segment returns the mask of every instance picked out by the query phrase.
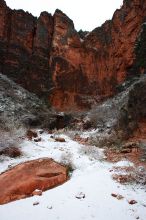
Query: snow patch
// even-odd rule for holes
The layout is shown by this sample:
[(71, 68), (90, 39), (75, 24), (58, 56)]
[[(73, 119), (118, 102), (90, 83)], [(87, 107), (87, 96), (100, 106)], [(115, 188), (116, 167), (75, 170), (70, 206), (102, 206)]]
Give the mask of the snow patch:
[[(18, 219), (25, 220), (49, 220), (47, 219), (56, 220), (58, 219), (63, 220), (91, 220), (96, 219), (103, 220), (108, 219), (117, 220), (132, 220), (138, 217), (142, 220), (146, 220), (146, 191), (142, 187), (129, 185), (127, 186), (121, 185), (113, 180), (109, 171), (112, 168), (113, 164), (105, 162), (102, 159), (104, 156), (103, 150), (90, 146), (85, 146), (78, 143), (63, 135), (59, 135), (67, 141), (63, 143), (57, 142), (47, 133), (44, 133), (40, 135), (41, 137), (41, 141), (37, 143), (33, 141), (28, 141), (26, 140), (22, 143), (21, 148), (24, 153), (24, 157), (17, 159), (8, 159), (5, 161), (1, 162), (0, 170), (3, 171), (10, 165), (15, 165), (21, 162), (44, 157), (49, 157), (59, 162), (62, 160), (62, 154), (72, 158), (70, 158), (76, 167), (70, 180), (63, 185), (47, 191), (40, 197), (36, 196), (29, 198), (13, 202), (0, 206), (1, 220), (14, 220)], [(123, 166), (132, 165), (129, 161), (122, 161), (113, 165), (115, 166)], [(121, 200), (118, 200), (110, 195), (113, 193), (119, 194), (125, 197)], [(136, 199), (137, 203), (131, 206), (127, 201)], [(96, 150), (98, 157), (93, 156)], [(87, 148), (91, 149), (87, 154)], [(79, 199), (76, 197), (83, 197)], [(91, 154), (93, 149), (93, 155)]]

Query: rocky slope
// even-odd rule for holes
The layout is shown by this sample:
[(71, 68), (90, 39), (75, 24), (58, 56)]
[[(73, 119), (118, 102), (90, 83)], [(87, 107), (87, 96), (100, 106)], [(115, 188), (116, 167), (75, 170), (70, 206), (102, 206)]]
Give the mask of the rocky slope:
[(93, 30), (81, 39), (79, 33), (75, 30), (73, 22), (62, 12), (57, 9), (53, 16), (44, 11), (39, 18), (35, 18), (30, 14), (21, 10), (12, 10), (7, 7), (4, 0), (0, 0), (0, 71), (12, 78), (18, 83), (30, 91), (35, 93), (51, 102), (53, 106), (60, 110), (69, 110), (90, 108), (94, 104), (116, 93), (116, 86), (131, 76), (145, 72), (146, 65), (145, 56), (145, 27), (146, 18), (145, 14), (146, 10), (146, 0), (124, 0), (122, 7), (114, 13), (112, 20), (106, 22), (100, 27)]
[(31, 93), (24, 89), (2, 74), (0, 74), (0, 127), (0, 131), (3, 130), (8, 130), (6, 131), (17, 129), (21, 127), (25, 127), (27, 128), (37, 126), (48, 126), (51, 122), (52, 114), (53, 114), (44, 103), (44, 102), (39, 99), (36, 95)]
[(79, 132), (80, 131), (86, 128), (88, 135), (90, 132), (90, 135), (84, 136), (85, 140), (77, 136), (77, 140), (85, 143), (89, 143), (98, 147), (115, 147), (119, 149), (124, 147), (126, 141), (130, 144), (130, 148), (132, 149), (132, 145), (139, 146), (143, 148), (143, 157), (146, 158), (146, 144), (145, 140), (146, 134), (146, 92), (145, 94), (146, 88), (146, 76), (144, 75), (140, 77), (136, 77), (126, 83), (124, 82), (121, 86), (121, 92), (112, 98), (110, 98), (102, 103), (94, 107), (94, 108), (79, 116), (76, 115), (76, 120), (71, 124), (73, 128), (77, 128)]

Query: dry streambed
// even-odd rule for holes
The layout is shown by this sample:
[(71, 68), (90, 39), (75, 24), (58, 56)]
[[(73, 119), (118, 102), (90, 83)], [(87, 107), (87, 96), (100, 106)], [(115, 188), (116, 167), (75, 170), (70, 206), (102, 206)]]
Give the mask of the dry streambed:
[[(36, 135), (29, 133), (29, 138), (25, 139), (22, 144), (20, 149), (24, 155), (19, 158), (7, 159), (1, 163), (1, 172), (10, 167), (14, 167), (2, 174), (7, 179), (7, 174), (12, 174), (13, 178), (11, 180), (15, 177), (20, 180), (20, 184), (18, 188), (14, 181), (9, 182), (8, 187), (3, 183), (0, 188), (9, 188), (17, 192), (18, 193), (18, 197), (23, 198), (24, 193), (23, 189), (25, 189), (29, 196), (34, 195), (33, 197), (17, 201), (0, 206), (0, 210), (2, 219), (6, 220), (10, 218), (14, 220), (18, 218), (32, 220), (32, 219), (40, 220), (40, 215), (43, 220), (49, 219), (54, 220), (58, 219), (65, 220), (84, 219), (89, 220), (94, 218), (104, 220), (108, 216), (112, 216), (112, 220), (121, 219), (129, 220), (138, 219), (145, 220), (146, 212), (145, 187), (138, 185), (129, 183), (123, 184), (119, 181), (119, 175), (125, 175), (125, 172), (133, 172), (132, 166), (134, 166), (134, 164), (125, 159), (116, 163), (105, 161), (105, 156), (102, 149), (93, 146), (89, 146), (87, 142), (82, 140), (75, 141), (64, 135), (48, 134), (48, 132), (41, 132), (37, 131), (38, 135)], [(43, 190), (50, 188), (49, 181), (55, 186), (66, 181), (66, 169), (58, 164), (59, 163), (66, 165), (73, 170), (70, 180), (60, 186), (42, 193)], [(26, 174), (26, 177), (22, 176), (22, 166), (28, 166)], [(117, 173), (118, 179), (113, 180), (115, 174)], [(5, 210), (10, 209), (11, 215)], [(57, 163), (47, 158), (53, 158)], [(62, 179), (58, 184), (58, 177)], [(47, 186), (43, 185), (45, 181), (47, 181)], [(40, 159), (40, 158), (48, 157), (45, 159)], [(24, 211), (22, 217), (22, 210), (26, 210)], [(30, 184), (26, 185), (29, 180)], [(42, 162), (42, 166), (38, 165)], [(33, 167), (33, 162), (36, 165)], [(20, 172), (15, 172), (20, 169)], [(11, 172), (15, 170), (13, 174)], [(35, 207), (37, 204), (37, 210)]]

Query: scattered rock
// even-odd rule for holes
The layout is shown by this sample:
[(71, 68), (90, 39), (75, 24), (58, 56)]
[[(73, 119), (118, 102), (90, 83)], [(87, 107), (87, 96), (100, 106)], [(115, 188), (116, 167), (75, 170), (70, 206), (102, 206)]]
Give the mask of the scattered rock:
[(130, 141), (132, 142), (128, 142), (122, 146), (124, 147), (122, 148), (134, 148), (139, 146), (139, 143), (134, 141)]
[(77, 199), (84, 199), (85, 198), (85, 194), (83, 192), (81, 192), (79, 193), (75, 196)]
[(127, 202), (131, 205), (136, 204), (138, 202), (135, 200), (130, 200)]
[(127, 174), (123, 175), (122, 174), (118, 175), (119, 174), (115, 174), (111, 176), (113, 177), (113, 179), (122, 184), (128, 183), (129, 182), (133, 182), (134, 180), (134, 179), (131, 174)]
[(33, 196), (37, 196), (35, 195), (40, 196), (42, 195), (42, 190), (39, 190), (37, 189), (33, 191), (32, 194)]
[(39, 205), (39, 202), (35, 202), (34, 201), (33, 206)]
[(137, 142), (133, 142), (135, 141), (131, 142), (133, 141), (129, 142), (128, 142), (122, 146), (122, 148), (120, 152), (122, 153), (126, 153), (124, 154), (129, 153), (137, 153), (139, 150), (139, 143)]
[(54, 139), (56, 140), (54, 141), (59, 142), (66, 142), (64, 138), (58, 137)]

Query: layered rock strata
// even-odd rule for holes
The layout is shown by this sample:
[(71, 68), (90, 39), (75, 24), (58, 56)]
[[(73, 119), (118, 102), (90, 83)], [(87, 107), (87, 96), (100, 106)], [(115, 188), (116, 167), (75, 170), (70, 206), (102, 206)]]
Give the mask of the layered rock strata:
[(145, 72), (145, 65), (141, 60), (145, 55), (145, 34), (144, 24), (146, 21), (146, 0), (124, 0), (123, 6), (114, 13), (112, 20), (107, 21), (100, 27), (95, 29), (82, 38), (80, 38), (80, 34), (75, 30), (73, 21), (58, 9), (53, 16), (46, 12), (41, 13), (40, 17), (37, 18), (28, 13), (21, 10), (12, 10), (6, 6), (4, 0), (0, 0), (0, 71), (12, 78), (18, 83), (30, 91), (34, 92), (41, 97), (50, 102), (56, 108), (60, 110), (69, 110), (90, 108), (94, 104), (116, 93), (116, 87), (129, 77)]

